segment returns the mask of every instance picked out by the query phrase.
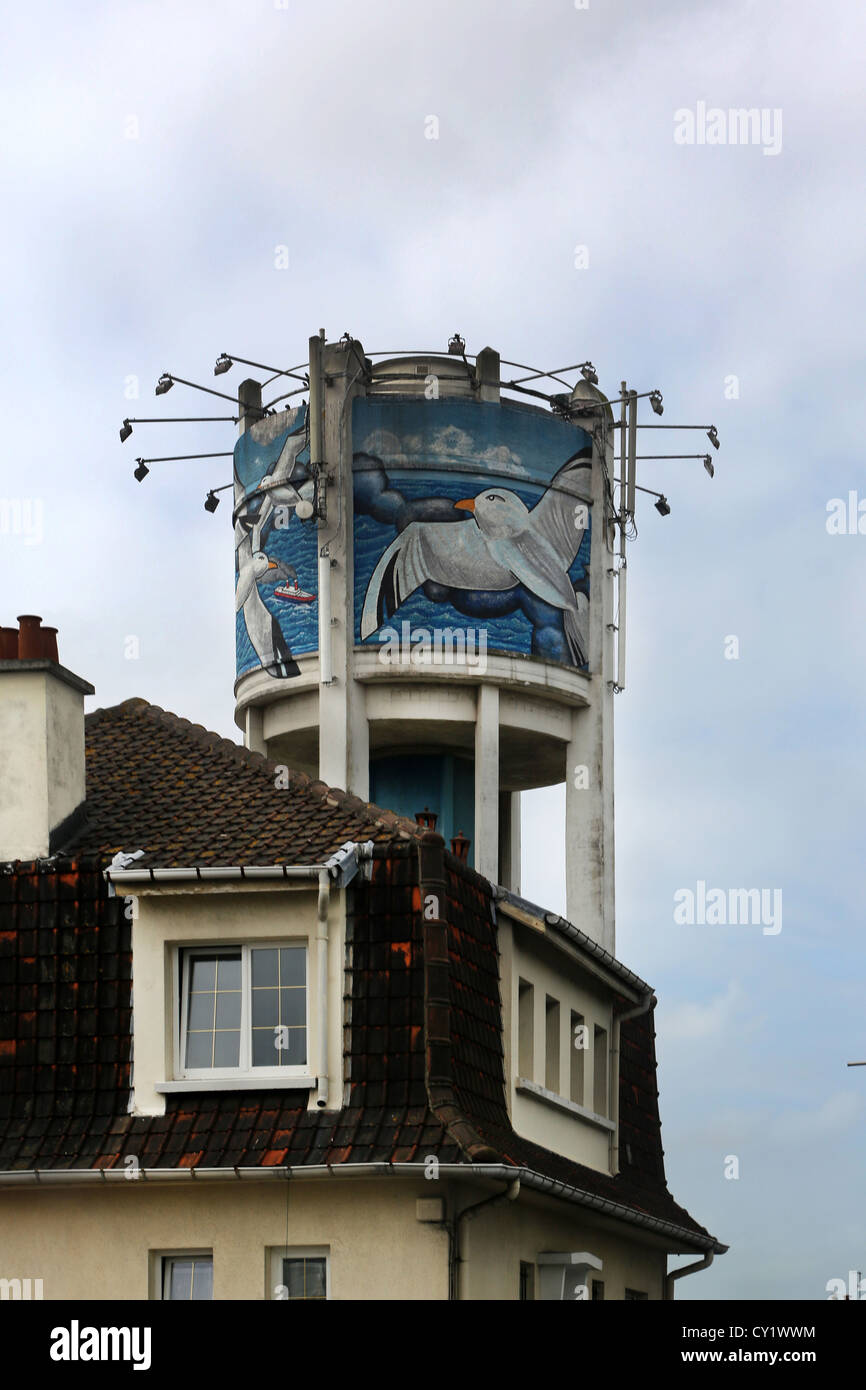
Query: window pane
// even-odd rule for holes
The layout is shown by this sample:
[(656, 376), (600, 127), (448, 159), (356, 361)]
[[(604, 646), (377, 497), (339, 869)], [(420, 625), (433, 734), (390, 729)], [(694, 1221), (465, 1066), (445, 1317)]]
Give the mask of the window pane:
[(188, 1017), (188, 1027), (191, 1032), (204, 1029), (211, 1031), (214, 1025), (214, 1007), (216, 995), (212, 993), (196, 993), (190, 995)]
[(306, 990), (301, 988), (280, 989), (280, 1023), (291, 1027), (304, 1025), (306, 1020)]
[(279, 953), (277, 949), (257, 949), (252, 951), (252, 985), (254, 989), (261, 987), (278, 987), (278, 963)]
[(281, 986), (305, 985), (306, 981), (306, 948), (300, 947), (280, 948), (280, 982)]
[(241, 989), (241, 958), (239, 954), (220, 958), (218, 965), (218, 989), (221, 991)]
[(210, 1067), (212, 1063), (213, 1035), (211, 1031), (207, 1032), (188, 1033), (185, 1066), (190, 1069)]
[(239, 990), (231, 993), (221, 993), (216, 996), (216, 1029), (222, 1029), (230, 1028), (239, 1029), (241, 1020), (241, 994)]
[(221, 1066), (235, 1067), (239, 1066), (239, 1047), (241, 1012), (241, 952), (235, 950), (191, 956), (189, 960), (187, 1014), (186, 1067), (190, 1069), (210, 1069)]
[(190, 963), (190, 986), (192, 991), (205, 991), (211, 993), (215, 990), (216, 970), (216, 957), (193, 957)]
[(237, 1067), (239, 1063), (240, 1031), (227, 1031), (214, 1032), (213, 1055), (213, 1067)]
[(199, 1259), (194, 1261), (192, 1291), (191, 1298), (196, 1301), (213, 1300), (213, 1265), (212, 1260)]
[(213, 1262), (211, 1256), (194, 1257), (168, 1258), (165, 1262), (168, 1272), (168, 1291), (163, 1296), (174, 1301), (196, 1301), (213, 1300)]
[(267, 1027), (272, 1028), (280, 1022), (278, 1011), (279, 1005), (279, 991), (275, 988), (258, 988), (254, 987), (252, 993), (252, 1024), (254, 1028)]
[(171, 1260), (170, 1265), (170, 1277), (168, 1299), (173, 1300), (188, 1300), (191, 1295), (192, 1271), (192, 1262), (187, 1260)]
[(307, 1059), (306, 1036), (306, 947), (255, 948), (252, 952), (251, 1026), (253, 1067), (293, 1066), (304, 1065)]
[(297, 1066), (305, 1064), (307, 1059), (306, 1048), (306, 1028), (288, 1028), (285, 1037), (287, 1046), (276, 1053), (280, 1065)]
[(326, 1299), (326, 1261), (323, 1256), (313, 1258), (288, 1258), (283, 1260), (283, 1282), (288, 1292), (288, 1299)]
[(252, 1034), (252, 1066), (279, 1066), (284, 1055), (276, 1046), (277, 1036), (273, 1028), (255, 1029)]

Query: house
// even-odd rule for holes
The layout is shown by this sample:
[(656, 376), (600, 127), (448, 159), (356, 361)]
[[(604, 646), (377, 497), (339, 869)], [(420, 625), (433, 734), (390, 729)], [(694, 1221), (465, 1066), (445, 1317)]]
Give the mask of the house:
[(85, 682), (59, 663), (54, 633), (30, 618), (0, 633), (0, 1271), (10, 1281), (41, 1280), (44, 1299), (660, 1299), (674, 1296), (669, 1256), (694, 1254), (687, 1274), (726, 1249), (676, 1202), (666, 1187), (658, 1105), (652, 989), (588, 935), (469, 868), (459, 836), (449, 848), (435, 830), (311, 779), (136, 698), (84, 717)]

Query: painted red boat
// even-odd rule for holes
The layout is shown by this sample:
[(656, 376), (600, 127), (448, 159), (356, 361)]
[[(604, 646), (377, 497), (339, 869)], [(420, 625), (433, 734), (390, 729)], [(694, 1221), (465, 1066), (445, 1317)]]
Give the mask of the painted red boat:
[(288, 584), (281, 586), (275, 587), (273, 591), (276, 598), (291, 602), (306, 604), (315, 601), (316, 595), (300, 589), (297, 579), (293, 584)]

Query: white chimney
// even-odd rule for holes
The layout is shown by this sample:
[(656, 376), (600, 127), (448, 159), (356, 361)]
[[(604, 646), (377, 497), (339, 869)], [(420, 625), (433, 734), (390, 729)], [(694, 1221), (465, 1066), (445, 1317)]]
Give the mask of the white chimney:
[(84, 695), (95, 693), (92, 686), (58, 663), (55, 628), (42, 628), (40, 617), (25, 615), (18, 618), (19, 628), (0, 628), (0, 862), (43, 858), (52, 854), (73, 827), (65, 824), (83, 805), (85, 798)]

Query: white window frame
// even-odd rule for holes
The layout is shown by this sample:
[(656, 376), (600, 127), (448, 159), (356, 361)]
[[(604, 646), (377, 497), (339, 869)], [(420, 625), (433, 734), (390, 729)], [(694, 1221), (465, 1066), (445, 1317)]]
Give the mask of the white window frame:
[(277, 1299), (277, 1290), (282, 1287), (282, 1260), (287, 1259), (325, 1259), (325, 1301), (331, 1300), (331, 1271), (330, 1248), (326, 1246), (302, 1247), (287, 1246), (289, 1247), (271, 1247), (267, 1253), (267, 1299), (273, 1301), (307, 1301), (305, 1300)]
[[(305, 938), (283, 938), (249, 941), (221, 941), (176, 946), (174, 954), (175, 968), (175, 1059), (174, 1076), (180, 1080), (204, 1080), (250, 1078), (270, 1080), (309, 1076), (310, 1070), (311, 1039), (310, 1034), (310, 958), (309, 941)], [(251, 991), (252, 969), (251, 952), (257, 949), (290, 949), (303, 949), (305, 956), (305, 1022), (306, 1060), (299, 1065), (252, 1066)], [(238, 1067), (189, 1068), (184, 1065), (187, 1035), (189, 963), (193, 957), (217, 954), (241, 954), (241, 991), (240, 1058)]]

